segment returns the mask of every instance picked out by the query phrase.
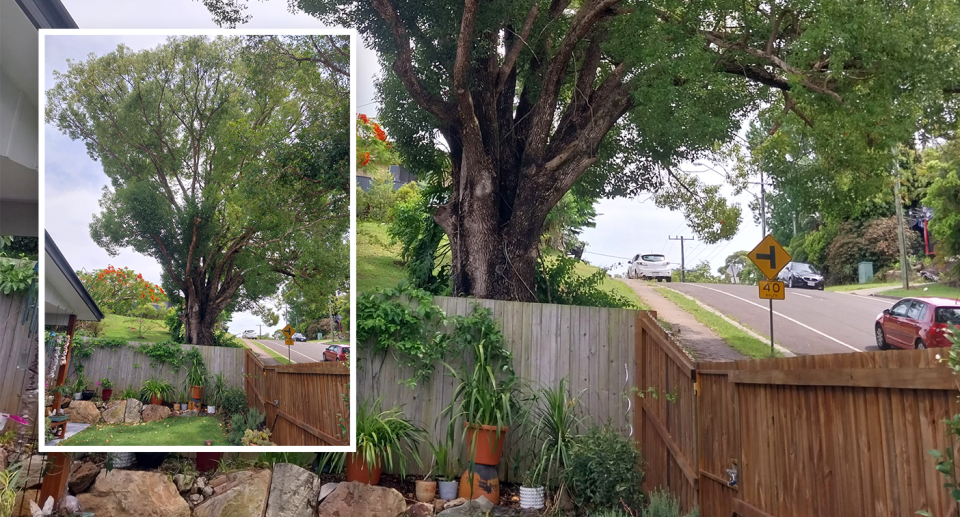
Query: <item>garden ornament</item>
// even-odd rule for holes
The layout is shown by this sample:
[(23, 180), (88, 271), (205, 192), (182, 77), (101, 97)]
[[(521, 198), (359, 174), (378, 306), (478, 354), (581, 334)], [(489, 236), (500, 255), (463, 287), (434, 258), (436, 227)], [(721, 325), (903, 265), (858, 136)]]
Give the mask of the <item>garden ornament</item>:
[(60, 502), (60, 510), (68, 512), (71, 514), (76, 514), (81, 512), (81, 509), (78, 498), (72, 495), (68, 495)]
[(49, 496), (42, 508), (37, 505), (37, 503), (32, 500), (30, 502), (30, 508), (32, 517), (44, 517), (53, 515), (54, 500), (52, 496)]

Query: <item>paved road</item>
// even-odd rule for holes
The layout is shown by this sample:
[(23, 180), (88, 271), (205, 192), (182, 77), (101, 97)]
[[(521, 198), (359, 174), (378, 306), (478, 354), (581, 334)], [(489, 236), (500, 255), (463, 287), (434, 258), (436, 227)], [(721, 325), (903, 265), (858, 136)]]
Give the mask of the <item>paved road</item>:
[[(777, 343), (799, 355), (810, 354), (845, 353), (853, 351), (877, 351), (873, 333), (876, 316), (885, 308), (890, 308), (894, 300), (846, 293), (795, 289), (787, 289), (785, 301), (774, 301), (774, 335)], [(769, 301), (758, 299), (758, 287), (745, 285), (672, 283), (668, 286), (682, 292), (720, 311), (754, 330), (769, 339)]]
[(258, 339), (249, 341), (271, 349), (284, 357), (288, 357), (288, 348), (289, 348), (290, 360), (296, 363), (300, 363), (323, 362), (323, 351), (330, 345), (317, 343), (297, 342), (291, 348), (285, 345), (283, 340), (276, 340)]

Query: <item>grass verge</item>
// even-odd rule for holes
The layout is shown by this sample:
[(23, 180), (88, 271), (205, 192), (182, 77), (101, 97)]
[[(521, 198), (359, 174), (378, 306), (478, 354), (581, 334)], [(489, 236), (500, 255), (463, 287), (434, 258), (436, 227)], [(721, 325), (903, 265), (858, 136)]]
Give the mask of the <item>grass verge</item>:
[(143, 324), (143, 337), (140, 337), (139, 328), (139, 323), (137, 318), (122, 316), (114, 314), (107, 314), (102, 321), (103, 329), (102, 338), (115, 339), (122, 339), (128, 341), (153, 342), (161, 342), (170, 340), (170, 334), (163, 320), (145, 320)]
[(401, 249), (400, 244), (392, 245), (390, 236), (387, 232), (387, 225), (374, 222), (361, 222), (357, 221), (357, 259), (356, 264), (358, 292), (370, 292), (378, 288), (395, 288), (399, 281), (408, 277), (399, 260)]
[(248, 348), (254, 350), (259, 349), (266, 353), (275, 359), (281, 364), (293, 364), (293, 361), (290, 360), (277, 352), (266, 346), (262, 346), (255, 341), (242, 340), (243, 344)]
[(205, 440), (212, 440), (214, 445), (226, 446), (231, 445), (227, 442), (223, 424), (216, 417), (172, 417), (162, 420), (144, 423), (118, 424), (94, 424), (59, 444), (69, 446), (203, 446)]
[[(712, 330), (731, 347), (750, 358), (770, 358), (770, 347), (769, 343), (756, 339), (713, 313), (701, 307), (693, 301), (671, 289), (662, 287), (654, 289), (660, 294), (695, 317), (698, 321)], [(783, 357), (780, 352), (774, 351), (775, 357)]]
[(955, 299), (960, 299), (960, 288), (948, 286), (943, 284), (927, 284), (906, 290), (902, 289), (893, 289), (877, 293), (885, 296), (908, 297), (939, 297)]
[(884, 287), (888, 286), (893, 287), (900, 285), (900, 282), (887, 282), (885, 283), (878, 283), (856, 284), (829, 286), (824, 289), (827, 291), (842, 292), (846, 292), (859, 290), (873, 288)]

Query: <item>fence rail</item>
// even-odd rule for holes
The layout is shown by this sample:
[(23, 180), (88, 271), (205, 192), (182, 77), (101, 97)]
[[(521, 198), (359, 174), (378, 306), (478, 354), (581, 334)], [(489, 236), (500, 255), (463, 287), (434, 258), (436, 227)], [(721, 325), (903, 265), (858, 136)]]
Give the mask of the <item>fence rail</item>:
[[(490, 309), (505, 337), (505, 348), (513, 354), (515, 372), (533, 389), (556, 387), (562, 378), (567, 378), (571, 394), (582, 392), (583, 409), (597, 423), (609, 423), (629, 434), (633, 420), (629, 394), (634, 370), (634, 343), (637, 312), (633, 310), (444, 297), (435, 297), (434, 302), (449, 316), (470, 314), (474, 303)], [(400, 405), (407, 416), (436, 436), (446, 431), (449, 420), (441, 417), (441, 412), (449, 403), (455, 388), (454, 380), (438, 365), (429, 381), (412, 388), (401, 383), (412, 374), (392, 362), (392, 355), (373, 357), (370, 346), (360, 346), (357, 353), (361, 360), (358, 370), (358, 396), (362, 399), (381, 398), (383, 409)], [(508, 434), (503, 458), (513, 458), (521, 449), (522, 429)], [(408, 473), (425, 474), (430, 465), (420, 466), (408, 460)], [(428, 460), (431, 456), (428, 443), (419, 446), (420, 457)], [(507, 480), (518, 481), (511, 468), (500, 473)], [(457, 447), (461, 435), (457, 433)]]
[[(144, 382), (152, 377), (166, 380), (172, 383), (174, 387), (182, 387), (188, 371), (183, 368), (176, 369), (165, 363), (159, 364), (155, 367), (151, 366), (151, 358), (129, 347), (121, 347), (116, 349), (96, 348), (90, 357), (83, 359), (84, 375), (94, 383), (99, 379), (107, 377), (114, 383), (114, 393), (118, 394), (128, 388), (139, 390)], [(236, 348), (201, 346), (183, 344), (182, 349), (198, 348), (211, 375), (222, 373), (229, 386), (243, 387), (244, 349)], [(74, 367), (70, 366), (67, 383), (75, 381)]]
[[(799, 517), (824, 515), (907, 516), (924, 509), (935, 515), (959, 515), (928, 450), (958, 450), (958, 444), (947, 435), (944, 420), (960, 412), (956, 377), (935, 359), (936, 350), (870, 352), (730, 362), (692, 363), (648, 315), (638, 316), (638, 387), (677, 394), (675, 400), (635, 398), (644, 411), (638, 417), (638, 439), (648, 463), (645, 488), (665, 487), (679, 497), (686, 510), (698, 505), (704, 517), (737, 515)], [(736, 470), (738, 481), (731, 486), (728, 470)]]
[(349, 393), (350, 371), (346, 363), (336, 362), (309, 363), (288, 365), (264, 365), (251, 350), (247, 350), (245, 356), (245, 388), (249, 405), (266, 414), (266, 422), (271, 431), (271, 440), (278, 445), (297, 446), (349, 445), (349, 405), (346, 397)]

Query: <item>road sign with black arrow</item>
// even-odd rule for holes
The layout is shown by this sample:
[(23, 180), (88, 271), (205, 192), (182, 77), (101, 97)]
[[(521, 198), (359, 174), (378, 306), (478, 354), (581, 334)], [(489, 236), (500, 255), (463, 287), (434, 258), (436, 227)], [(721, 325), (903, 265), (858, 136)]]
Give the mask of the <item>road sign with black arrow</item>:
[(772, 235), (767, 235), (756, 248), (755, 248), (747, 255), (750, 259), (768, 279), (775, 280), (777, 275), (790, 261), (791, 257)]

